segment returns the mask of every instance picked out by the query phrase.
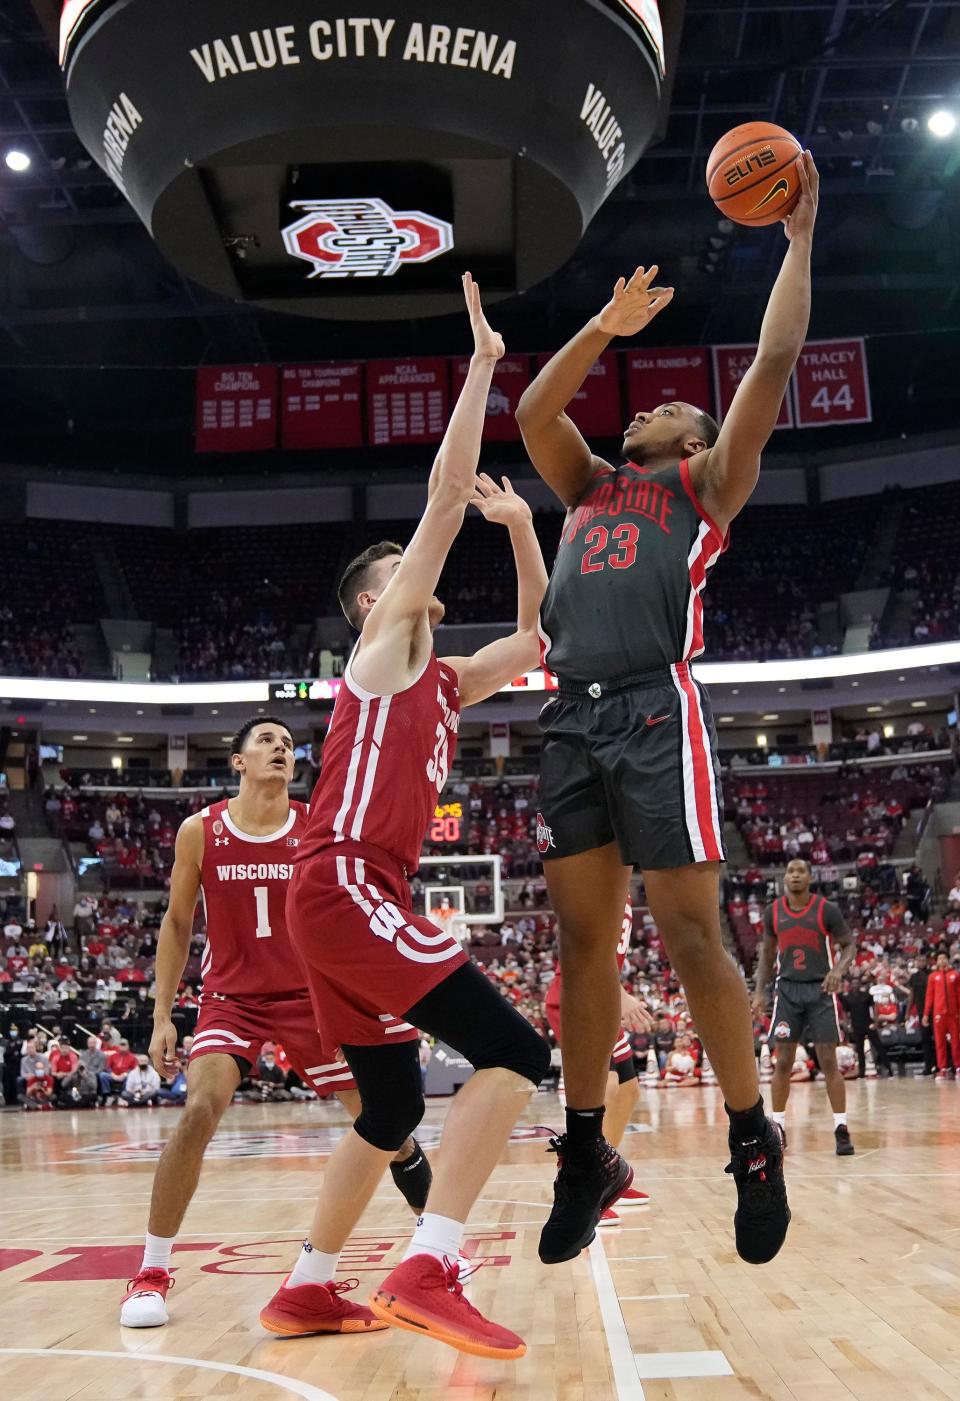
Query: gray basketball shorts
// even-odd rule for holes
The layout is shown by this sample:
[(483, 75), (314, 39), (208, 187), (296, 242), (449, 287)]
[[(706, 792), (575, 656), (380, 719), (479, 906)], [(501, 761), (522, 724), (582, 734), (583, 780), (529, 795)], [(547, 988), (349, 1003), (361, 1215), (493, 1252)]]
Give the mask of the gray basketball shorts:
[(616, 841), (624, 864), (649, 869), (673, 869), (697, 862), (724, 861), (723, 808), (715, 726), (708, 695), (683, 663), (617, 683), (567, 688), (561, 680), (559, 695), (542, 710), (539, 723), (543, 735), (537, 841), (544, 862), (594, 849)]
[(775, 984), (774, 1004), (768, 1040), (772, 1050), (786, 1041), (836, 1045), (843, 1041), (836, 996), (822, 991), (820, 980), (801, 981), (779, 978)]

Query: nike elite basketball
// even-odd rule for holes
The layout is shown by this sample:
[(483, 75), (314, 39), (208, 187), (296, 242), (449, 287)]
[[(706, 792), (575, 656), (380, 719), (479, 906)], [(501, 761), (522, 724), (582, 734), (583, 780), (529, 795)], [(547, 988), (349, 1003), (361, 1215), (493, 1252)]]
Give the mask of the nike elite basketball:
[(706, 180), (711, 199), (724, 216), (742, 225), (761, 226), (776, 222), (792, 211), (800, 195), (800, 184), (795, 162), (802, 148), (795, 138), (783, 128), (767, 122), (747, 122), (728, 131), (714, 146), (707, 163)]

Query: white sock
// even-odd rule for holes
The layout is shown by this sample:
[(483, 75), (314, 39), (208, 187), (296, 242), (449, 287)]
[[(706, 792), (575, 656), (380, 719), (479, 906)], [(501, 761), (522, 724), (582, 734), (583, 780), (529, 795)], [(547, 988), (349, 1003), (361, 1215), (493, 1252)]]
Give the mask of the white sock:
[(782, 1128), (785, 1129), (786, 1110), (782, 1111), (771, 1111), (771, 1116), (775, 1123)]
[(834, 1112), (833, 1116), (835, 1129), (841, 1126), (846, 1126), (846, 1111), (838, 1113)]
[(141, 1270), (152, 1269), (165, 1269), (169, 1271), (172, 1250), (176, 1237), (165, 1238), (147, 1232), (145, 1238), (145, 1248)]
[(287, 1281), (287, 1288), (308, 1284), (326, 1284), (334, 1279), (339, 1259), (339, 1253), (324, 1253), (312, 1247), (308, 1242), (304, 1242), (299, 1256)]
[(445, 1259), (452, 1263), (456, 1261), (460, 1252), (465, 1228), (465, 1224), (433, 1213), (425, 1212), (419, 1217), (412, 1239), (402, 1259), (406, 1260), (417, 1254), (428, 1254), (442, 1263)]

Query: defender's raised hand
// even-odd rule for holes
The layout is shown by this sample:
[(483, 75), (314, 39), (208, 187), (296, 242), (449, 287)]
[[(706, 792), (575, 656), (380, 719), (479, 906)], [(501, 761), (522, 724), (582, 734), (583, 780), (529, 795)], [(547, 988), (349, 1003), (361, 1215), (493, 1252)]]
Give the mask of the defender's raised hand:
[(466, 303), (470, 318), (474, 339), (474, 354), (479, 357), (498, 360), (505, 354), (505, 348), (502, 336), (491, 329), (486, 319), (482, 306), (479, 287), (474, 281), (470, 272), (466, 272), (462, 279)]
[(651, 286), (658, 271), (658, 264), (646, 269), (638, 267), (628, 283), (623, 277), (619, 278), (614, 288), (612, 298), (596, 318), (596, 325), (604, 333), (611, 336), (632, 336), (639, 332), (661, 311), (670, 303), (674, 294), (674, 287)]
[(470, 503), (475, 506), (488, 521), (502, 524), (509, 527), (532, 522), (532, 512), (526, 501), (514, 491), (512, 485), (506, 475), (501, 478), (503, 484), (502, 489), (487, 473), (480, 473), (477, 477), (475, 490)]

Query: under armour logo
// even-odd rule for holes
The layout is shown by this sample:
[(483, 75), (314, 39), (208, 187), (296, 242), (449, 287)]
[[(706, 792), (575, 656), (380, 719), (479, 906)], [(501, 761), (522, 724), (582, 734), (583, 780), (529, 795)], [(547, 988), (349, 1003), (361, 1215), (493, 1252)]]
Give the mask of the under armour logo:
[(215, 838), (215, 847), (227, 846), (229, 844), (230, 838), (226, 836)]

